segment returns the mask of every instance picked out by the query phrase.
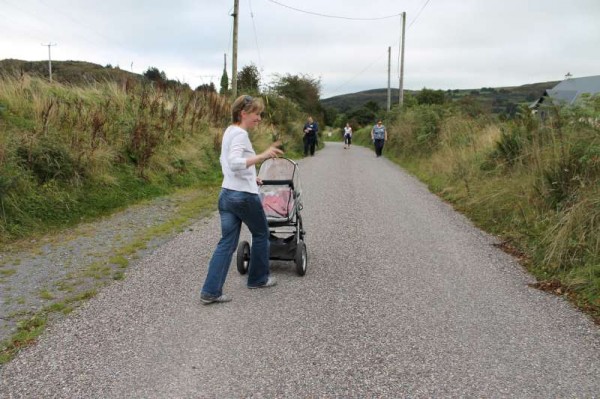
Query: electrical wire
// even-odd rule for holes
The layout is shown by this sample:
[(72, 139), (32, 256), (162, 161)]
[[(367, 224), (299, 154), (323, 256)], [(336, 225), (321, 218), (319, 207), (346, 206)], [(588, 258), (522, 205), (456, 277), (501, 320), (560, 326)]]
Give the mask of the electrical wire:
[[(275, 0), (267, 0), (272, 3), (298, 12), (321, 17), (349, 20), (368, 21), (388, 19), (402, 16), (402, 13), (395, 14), (387, 16), (370, 18), (360, 18), (326, 14), (304, 10), (287, 5)], [(337, 91), (351, 82), (371, 68), (385, 56), (383, 52), (380, 56), (359, 72), (348, 80), (333, 90), (333, 91)], [(262, 71), (262, 64), (258, 42), (254, 17), (250, 0), (249, 2), (257, 49), (259, 60), (259, 65)], [(410, 23), (406, 29), (407, 30), (411, 28), (417, 20), (430, 1), (431, 0), (426, 0), (422, 7), (420, 9), (415, 17)], [(400, 74), (400, 52), (398, 52), (398, 77)], [(399, 44), (399, 40), (394, 45), (394, 47)]]
[(335, 92), (347, 85), (347, 84), (351, 82), (359, 76), (361, 75), (372, 67), (383, 58), (383, 55), (382, 55), (362, 70), (342, 84), (332, 90)]
[(309, 11), (299, 9), (279, 2), (274, 0), (267, 0), (270, 2), (289, 9), (299, 12), (308, 14), (322, 17), (339, 19), (352, 20), (359, 20), (366, 21), (381, 20), (385, 19), (394, 18), (402, 14), (401, 13), (387, 16), (371, 18), (364, 18), (350, 17), (331, 15), (325, 14)]
[[(372, 67), (384, 57), (386, 53), (382, 53), (378, 58), (362, 70), (347, 81), (340, 85), (336, 87), (333, 91), (337, 91), (345, 86), (354, 80)], [(417, 13), (415, 17), (411, 22), (406, 29), (407, 31), (414, 24), (431, 0), (426, 0), (421, 8)], [(400, 77), (400, 59), (401, 55), (399, 50), (398, 55), (398, 77)], [(395, 47), (399, 45), (400, 41), (396, 41), (391, 47)], [(402, 18), (402, 14), (402, 13), (398, 15)]]
[(259, 45), (258, 42), (258, 37), (254, 18), (254, 14), (252, 8), (252, 2), (253, 1), (249, 0), (250, 15), (251, 15), (252, 22), (254, 34), (258, 57), (259, 64), (259, 68), (262, 72), (263, 69), (262, 62)]
[(430, 1), (431, 0), (427, 0), (419, 11), (415, 17), (409, 25), (407, 29), (409, 29), (416, 21), (424, 9), (428, 4)]
[[(127, 53), (126, 47), (122, 45), (122, 43), (102, 33), (95, 29), (91, 23), (85, 23), (90, 21), (81, 18), (76, 18), (67, 12), (49, 4), (44, 0), (37, 0), (37, 2), (52, 12), (61, 17), (65, 20), (71, 21), (70, 24), (74, 24), (79, 26), (85, 32), (89, 32), (95, 35), (99, 38), (103, 40), (105, 43), (116, 47), (122, 51)], [(82, 39), (90, 43), (94, 43), (85, 35), (81, 35)]]
[[(415, 17), (411, 22), (406, 29), (406, 30), (410, 29), (419, 17), (424, 9), (429, 4), (430, 0), (426, 0), (425, 2)], [(401, 73), (400, 72), (400, 59), (401, 55), (399, 50), (398, 55), (398, 77), (400, 78)], [(394, 43), (394, 47), (398, 44), (400, 43), (398, 42)]]

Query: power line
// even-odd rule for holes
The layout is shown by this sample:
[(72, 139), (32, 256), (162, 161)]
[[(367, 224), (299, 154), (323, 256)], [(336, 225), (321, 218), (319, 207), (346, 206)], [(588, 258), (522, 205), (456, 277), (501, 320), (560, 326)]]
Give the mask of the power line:
[[(269, 2), (295, 11), (303, 13), (327, 18), (331, 18), (349, 20), (363, 20), (367, 21), (388, 19), (398, 17), (402, 18), (402, 13), (395, 14), (387, 16), (371, 18), (360, 18), (343, 16), (333, 15), (310, 11), (299, 9), (279, 2), (275, 0), (268, 0)], [(385, 56), (383, 52), (380, 56), (359, 72), (333, 90), (336, 91), (345, 86), (370, 69)], [(425, 2), (407, 28), (408, 29), (412, 27), (431, 0), (426, 0)], [(398, 57), (398, 68), (400, 68), (400, 51)], [(400, 42), (398, 41), (393, 45), (395, 46)], [(255, 32), (255, 40), (256, 38), (256, 30)], [(258, 48), (258, 42), (257, 44), (257, 50)], [(253, 18), (252, 11), (251, 14)], [(254, 26), (254, 19), (253, 24)], [(260, 52), (259, 57), (260, 59)]]
[[(407, 29), (411, 29), (410, 28), (417, 20), (427, 5), (429, 4), (430, 0), (426, 0), (422, 7), (421, 8), (417, 13), (415, 17), (408, 26)], [(400, 51), (398, 54), (398, 74), (400, 77)], [(393, 44), (396, 45), (397, 43)]]
[(430, 1), (431, 0), (427, 0), (419, 11), (415, 17), (409, 25), (408, 28), (410, 28), (416, 21), (424, 9), (428, 4)]
[(291, 9), (295, 11), (308, 14), (322, 17), (339, 19), (352, 20), (361, 20), (365, 21), (380, 20), (392, 18), (399, 16), (401, 13), (396, 14), (387, 16), (371, 18), (363, 18), (351, 17), (331, 15), (325, 14), (309, 11), (299, 9), (279, 2), (274, 0), (268, 0), (270, 2), (286, 8)]
[[(382, 59), (386, 53), (381, 53), (380, 57), (366, 67), (347, 81), (341, 85), (335, 88), (334, 91), (336, 91), (340, 89), (361, 75)], [(431, 0), (426, 0), (425, 2), (415, 17), (408, 26), (407, 29), (409, 29), (414, 24)], [(400, 77), (400, 58), (401, 54), (398, 51), (398, 74)], [(393, 45), (394, 48), (401, 42), (397, 40)], [(397, 15), (403, 15), (401, 13)], [(273, 0), (268, 0), (271, 1)]]
[(376, 59), (370, 64), (358, 73), (345, 82), (340, 85), (332, 91), (336, 91), (343, 87), (347, 84), (354, 80), (354, 79), (362, 74), (372, 67), (377, 63), (383, 58), (383, 56), (387, 54), (387, 52), (383, 53)]
[[(126, 48), (122, 44), (122, 43), (114, 39), (114, 37), (109, 37), (95, 29), (89, 20), (80, 17), (76, 18), (67, 12), (51, 5), (47, 4), (45, 0), (37, 0), (38, 3), (42, 5), (49, 10), (54, 13), (66, 20), (70, 20), (73, 24), (77, 25), (85, 30), (94, 34), (103, 40), (107, 44), (116, 46), (116, 47), (125, 52), (127, 52)], [(82, 38), (87, 41), (93, 43), (86, 35), (81, 35)]]
[(258, 55), (259, 67), (262, 71), (263, 67), (262, 62), (259, 45), (258, 42), (258, 37), (257, 33), (256, 28), (253, 11), (252, 8), (252, 2), (253, 1), (249, 0), (250, 15), (251, 15), (252, 22), (256, 46)]

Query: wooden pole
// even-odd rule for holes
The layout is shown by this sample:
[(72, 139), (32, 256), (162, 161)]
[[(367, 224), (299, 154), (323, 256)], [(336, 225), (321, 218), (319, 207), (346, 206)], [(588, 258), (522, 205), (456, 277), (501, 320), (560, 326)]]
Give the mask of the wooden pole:
[(389, 112), (391, 108), (391, 47), (392, 46), (388, 47), (388, 76), (387, 95), (387, 111)]
[(232, 94), (233, 98), (237, 98), (237, 66), (238, 34), (238, 28), (239, 0), (234, 0), (234, 12), (232, 15), (234, 18), (233, 34), (232, 69)]
[(406, 12), (402, 12), (402, 27), (401, 50), (401, 60), (400, 71), (399, 94), (399, 104), (401, 108), (403, 105), (403, 99), (404, 95), (403, 91), (404, 79), (404, 60), (405, 38), (405, 28), (406, 16)]

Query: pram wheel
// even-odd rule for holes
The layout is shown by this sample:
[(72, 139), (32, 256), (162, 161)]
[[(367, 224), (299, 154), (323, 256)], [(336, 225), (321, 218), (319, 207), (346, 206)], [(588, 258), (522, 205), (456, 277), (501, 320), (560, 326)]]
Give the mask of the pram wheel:
[(296, 271), (298, 275), (303, 276), (305, 275), (307, 267), (307, 254), (306, 245), (304, 241), (300, 241), (299, 245), (297, 247), (295, 257)]
[(247, 273), (249, 264), (250, 256), (250, 244), (246, 241), (241, 241), (238, 246), (237, 251), (237, 269), (239, 273), (243, 275)]

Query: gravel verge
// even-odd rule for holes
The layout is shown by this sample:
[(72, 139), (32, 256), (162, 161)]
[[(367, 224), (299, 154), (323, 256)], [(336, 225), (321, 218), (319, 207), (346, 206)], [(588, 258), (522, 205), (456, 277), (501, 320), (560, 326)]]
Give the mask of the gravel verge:
[(40, 314), (53, 320), (69, 312), (83, 301), (96, 294), (99, 289), (112, 281), (123, 279), (125, 272), (131, 264), (142, 258), (167, 241), (186, 226), (178, 225), (164, 229), (160, 229), (178, 216), (182, 206), (197, 196), (200, 191), (183, 191), (176, 194), (149, 200), (93, 222), (84, 224), (20, 244), (17, 250), (0, 252), (0, 342), (7, 343), (18, 328)]

